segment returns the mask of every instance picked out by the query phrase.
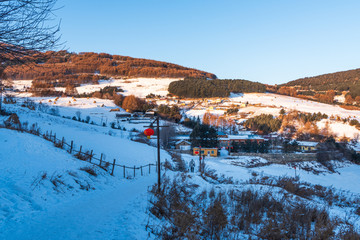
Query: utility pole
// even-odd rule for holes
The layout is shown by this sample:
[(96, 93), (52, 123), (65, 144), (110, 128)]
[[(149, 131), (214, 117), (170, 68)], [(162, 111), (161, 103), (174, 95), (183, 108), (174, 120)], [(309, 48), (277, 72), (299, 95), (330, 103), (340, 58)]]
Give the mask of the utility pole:
[(201, 174), (201, 145), (199, 148), (199, 171)]
[(158, 174), (158, 191), (160, 192), (161, 177), (160, 170), (161, 172), (160, 161), (160, 128), (159, 117), (156, 118), (157, 128), (157, 158)]
[(160, 126), (160, 118), (158, 115), (155, 120), (149, 125), (151, 126), (143, 126), (146, 127), (153, 128), (153, 125), (156, 121), (157, 139), (157, 162), (158, 176), (158, 192), (160, 192), (161, 180), (161, 170), (160, 153), (160, 128), (163, 127), (170, 127), (168, 126)]

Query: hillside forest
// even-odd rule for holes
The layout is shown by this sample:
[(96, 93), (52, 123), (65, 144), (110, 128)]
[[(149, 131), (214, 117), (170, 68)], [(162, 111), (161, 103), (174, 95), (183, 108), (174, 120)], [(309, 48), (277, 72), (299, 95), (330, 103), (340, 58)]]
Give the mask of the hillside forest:
[(263, 84), (257, 82), (253, 82), (246, 80), (236, 80), (222, 79), (224, 80), (217, 79), (211, 80), (203, 78), (186, 78), (182, 80), (171, 82), (168, 89), (169, 93), (180, 97), (197, 98), (222, 97), (228, 97), (231, 92), (237, 93), (258, 92), (265, 92), (267, 87)]
[(360, 105), (360, 69), (355, 69), (353, 70), (344, 71), (333, 73), (325, 74), (317, 76), (298, 79), (287, 83), (278, 87), (279, 93), (291, 96), (295, 96), (300, 97), (304, 96), (313, 98), (317, 99), (322, 102), (330, 103), (333, 101), (332, 96), (339, 95), (345, 92), (346, 94), (345, 104), (356, 104)]
[(50, 87), (57, 87), (78, 86), (84, 83), (93, 83), (97, 84), (99, 79), (108, 79), (111, 77), (133, 78), (140, 77), (157, 78), (164, 77), (171, 78), (202, 77), (212, 79), (216, 79), (216, 75), (206, 72), (170, 63), (152, 60), (128, 57), (129, 56), (112, 55), (104, 53), (95, 53), (91, 52), (79, 53), (71, 53), (67, 51), (49, 51), (44, 53), (39, 52), (25, 56), (15, 65), (6, 66), (4, 70), (4, 74), (6, 78), (14, 80), (23, 79), (32, 79), (34, 88), (45, 88), (49, 90)]

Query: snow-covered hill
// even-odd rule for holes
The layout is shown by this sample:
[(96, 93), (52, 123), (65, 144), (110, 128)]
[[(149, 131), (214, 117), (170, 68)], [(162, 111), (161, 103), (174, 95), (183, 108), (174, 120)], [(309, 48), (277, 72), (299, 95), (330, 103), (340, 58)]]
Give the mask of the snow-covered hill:
[[(147, 235), (145, 228), (146, 220), (147, 190), (156, 180), (156, 173), (141, 177), (134, 180), (123, 179), (121, 175), (110, 176), (107, 172), (88, 163), (76, 159), (65, 151), (54, 147), (52, 143), (45, 140), (40, 137), (7, 129), (0, 129), (0, 164), (2, 170), (0, 176), (0, 239), (109, 239), (113, 238), (120, 239), (144, 239)], [(148, 160), (144, 157), (144, 161)]]
[[(128, 79), (119, 79), (99, 80), (99, 84), (84, 84), (75, 88), (79, 94), (87, 93), (91, 93), (99, 90), (103, 88), (108, 86), (115, 87), (119, 87), (124, 90), (123, 95), (133, 95), (144, 98), (151, 93), (158, 95), (165, 96), (168, 94), (168, 87), (171, 82), (176, 81), (181, 79), (178, 78), (132, 78)], [(21, 91), (31, 88), (32, 80), (14, 80), (14, 89)], [(65, 92), (65, 87), (57, 87), (56, 90)], [(28, 94), (22, 94), (22, 96), (26, 95), (31, 96)]]
[[(134, 166), (145, 165), (151, 163), (155, 163), (156, 159), (156, 148), (140, 143), (132, 141), (130, 140), (138, 133), (130, 131), (132, 126), (136, 126), (143, 131), (146, 129), (143, 124), (135, 124), (125, 125), (125, 123), (120, 123), (129, 131), (124, 131), (116, 129), (112, 129), (109, 125), (111, 120), (109, 118), (106, 127), (84, 123), (61, 117), (62, 116), (54, 116), (43, 112), (30, 110), (27, 108), (20, 107), (15, 105), (7, 105), (8, 109), (17, 113), (21, 122), (23, 123), (27, 122), (29, 126), (36, 124), (44, 134), (45, 131), (56, 133), (57, 138), (61, 139), (63, 136), (67, 142), (73, 141), (77, 149), (80, 146), (87, 150), (92, 150), (99, 157), (101, 153), (105, 154), (107, 161), (111, 161), (115, 158), (119, 164), (124, 164), (128, 166)], [(161, 157), (164, 162), (166, 159), (170, 160), (170, 156), (164, 151), (161, 152)], [(67, 108), (69, 109), (59, 112), (64, 114), (71, 110), (71, 108)], [(82, 112), (83, 110), (74, 108), (72, 111), (78, 111)], [(81, 118), (85, 118), (86, 114), (81, 114)], [(113, 119), (115, 119), (114, 112), (112, 115)], [(87, 113), (88, 108), (83, 112)], [(68, 117), (73, 115), (64, 115)], [(102, 107), (100, 110), (103, 111)], [(105, 123), (105, 118), (103, 120)]]
[[(287, 96), (270, 93), (247, 93), (243, 94), (233, 94), (221, 104), (214, 106), (212, 110), (205, 106), (191, 109), (186, 111), (186, 115), (190, 117), (200, 117), (200, 120), (206, 112), (218, 115), (223, 115), (226, 111), (226, 107), (239, 107), (238, 116), (243, 114), (248, 117), (256, 116), (262, 114), (271, 114), (275, 116), (279, 115), (281, 109), (288, 111), (296, 110), (301, 112), (310, 113), (318, 113), (327, 114), (330, 119), (331, 115), (335, 120), (336, 117), (343, 118), (356, 119), (360, 121), (360, 111), (352, 110), (347, 110), (335, 105), (326, 104)], [(350, 125), (341, 121), (335, 121), (323, 120), (317, 124), (320, 129), (324, 127), (326, 122), (329, 121), (329, 125), (330, 131), (340, 137), (345, 136), (349, 138), (353, 138), (359, 135), (360, 131), (353, 126)]]
[(264, 106), (268, 106), (273, 107), (273, 114), (278, 116), (279, 112), (278, 108), (283, 108), (289, 110), (297, 110), (302, 112), (315, 113), (319, 112), (327, 114), (329, 116), (339, 116), (343, 118), (351, 117), (360, 120), (360, 111), (347, 110), (335, 105), (326, 104), (292, 97), (281, 95), (269, 93), (246, 93), (244, 94), (232, 94), (230, 97), (230, 104), (240, 103), (260, 104)]
[[(37, 136), (0, 128), (0, 162), (2, 169), (0, 176), (0, 239), (156, 239), (146, 227), (147, 222), (154, 220), (148, 212), (150, 194), (148, 190), (156, 181), (156, 173), (132, 179), (124, 179), (120, 168), (115, 170), (115, 175), (111, 176), (101, 169), (94, 167), (97, 177), (84, 170), (93, 166), (85, 162), (79, 161), (65, 151), (54, 147), (53, 144)], [(87, 150), (93, 150), (97, 156), (104, 152), (107, 162), (116, 159), (119, 164), (131, 166), (155, 163), (157, 150), (151, 146), (130, 140), (138, 133), (131, 128), (142, 132), (147, 124), (136, 124), (118, 121), (122, 130), (110, 128), (111, 122), (115, 122), (115, 112), (109, 111), (117, 107), (109, 100), (88, 98), (76, 99), (60, 97), (54, 105), (55, 98), (31, 98), (43, 104), (35, 110), (20, 106), (21, 100), (16, 104), (5, 104), (5, 108), (11, 112), (16, 112), (22, 123), (30, 126), (34, 124), (39, 127), (41, 132), (52, 131), (59, 138), (64, 137), (67, 142), (73, 140), (77, 149), (80, 145)], [(261, 192), (274, 192), (274, 198), (298, 198), (293, 194), (276, 186), (250, 183), (256, 178), (269, 179), (279, 179), (283, 176), (294, 177), (295, 171), (292, 165), (270, 164), (263, 158), (246, 156), (230, 157), (224, 152), (220, 158), (206, 157), (206, 168), (209, 175), (203, 176), (197, 172), (184, 174), (191, 182), (199, 187), (198, 191), (214, 189), (226, 192), (232, 189), (255, 189)], [(281, 107), (287, 110), (296, 109), (306, 112), (321, 112), (330, 115), (359, 118), (359, 112), (341, 109), (335, 106), (272, 94), (245, 94), (233, 96), (221, 105), (225, 106), (247, 102), (262, 105), (256, 106), (241, 107), (240, 112), (253, 111), (253, 115), (264, 113), (278, 114)], [(298, 163), (297, 174), (306, 184), (324, 186), (340, 196), (344, 196), (346, 202), (359, 196), (359, 181), (360, 171), (359, 166), (347, 162), (338, 164), (335, 174), (325, 171), (318, 174), (306, 170), (307, 167), (324, 170), (317, 162)], [(360, 207), (357, 199), (352, 206), (341, 207), (338, 199), (334, 207), (324, 200), (312, 195), (313, 199), (301, 198), (303, 202), (318, 208), (328, 208), (332, 216), (355, 223), (355, 227), (360, 228), (356, 211)], [(191, 155), (182, 154), (186, 170), (191, 159), (198, 159)], [(170, 154), (161, 149), (161, 161), (171, 160)], [(84, 119), (89, 116), (93, 124), (70, 119), (74, 117)], [(188, 111), (194, 114), (207, 112), (201, 108)], [(172, 179), (176, 173), (169, 170), (165, 174)], [(211, 172), (217, 175), (221, 182), (211, 178)], [(155, 224), (166, 223), (164, 219), (156, 219)], [(8, 117), (0, 117), (1, 122)], [(336, 130), (343, 127), (335, 125)], [(344, 130), (352, 132), (352, 128)], [(139, 90), (141, 94), (148, 94)]]

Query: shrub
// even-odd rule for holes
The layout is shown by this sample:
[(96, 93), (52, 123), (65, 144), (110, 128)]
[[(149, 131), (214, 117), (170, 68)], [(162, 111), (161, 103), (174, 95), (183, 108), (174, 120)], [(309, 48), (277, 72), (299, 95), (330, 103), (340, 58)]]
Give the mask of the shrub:
[[(330, 217), (326, 210), (311, 206), (308, 202), (285, 193), (282, 198), (271, 190), (267, 191), (241, 187), (227, 188), (227, 192), (218, 192), (213, 187), (209, 193), (205, 190), (200, 190), (198, 186), (192, 184), (188, 181), (191, 177), (185, 174), (177, 175), (172, 181), (166, 177), (158, 192), (157, 185), (153, 186), (149, 212), (153, 216), (162, 220), (161, 226), (148, 224), (148, 228), (159, 238), (164, 239), (240, 239), (246, 234), (247, 238), (264, 239), (358, 239), (359, 234), (350, 223), (343, 224), (335, 218)], [(326, 197), (330, 195), (334, 196), (332, 192), (321, 186), (314, 187), (313, 192), (305, 193), (301, 192), (308, 187), (291, 178), (279, 179), (252, 179), (260, 183), (283, 187), (292, 192), (308, 197), (312, 194)], [(342, 202), (350, 200), (340, 198)], [(338, 231), (334, 230), (347, 226)]]
[(91, 175), (96, 177), (98, 175), (94, 168), (90, 167), (81, 167), (80, 170), (84, 171)]

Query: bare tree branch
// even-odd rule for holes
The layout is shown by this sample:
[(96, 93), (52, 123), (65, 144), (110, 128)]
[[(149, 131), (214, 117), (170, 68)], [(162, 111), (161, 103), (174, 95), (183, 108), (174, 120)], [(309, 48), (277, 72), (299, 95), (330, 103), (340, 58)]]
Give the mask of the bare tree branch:
[(60, 38), (59, 33), (59, 24), (55, 25), (48, 24), (54, 19), (53, 11), (55, 6), (56, 0), (0, 0), (0, 61), (3, 66), (17, 61), (22, 57), (33, 53), (36, 51), (50, 50), (57, 46)]

